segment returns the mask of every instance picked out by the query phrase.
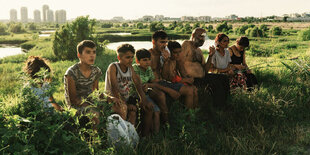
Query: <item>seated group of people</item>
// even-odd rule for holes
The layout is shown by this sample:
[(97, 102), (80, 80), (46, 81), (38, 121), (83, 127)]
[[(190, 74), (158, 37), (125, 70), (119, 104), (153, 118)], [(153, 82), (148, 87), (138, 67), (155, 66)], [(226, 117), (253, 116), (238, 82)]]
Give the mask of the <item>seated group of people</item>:
[[(134, 125), (137, 125), (137, 115), (138, 109), (141, 109), (142, 115), (142, 126), (141, 130), (142, 136), (147, 136), (153, 133), (159, 132), (161, 121), (166, 125), (169, 125), (167, 99), (167, 97), (177, 101), (183, 95), (185, 108), (198, 108), (198, 90), (210, 90), (213, 100), (213, 104), (221, 106), (225, 105), (230, 91), (230, 84), (235, 82), (240, 83), (234, 73), (242, 73), (248, 87), (252, 87), (256, 81), (255, 77), (248, 68), (245, 61), (245, 48), (249, 46), (249, 42), (246, 37), (242, 37), (237, 40), (237, 44), (227, 49), (229, 42), (229, 38), (224, 34), (218, 34), (215, 40), (216, 47), (212, 46), (209, 49), (209, 57), (205, 60), (201, 48), (205, 41), (206, 31), (201, 28), (196, 28), (193, 32), (190, 40), (186, 41), (181, 45), (176, 41), (168, 41), (168, 36), (166, 32), (162, 31), (156, 31), (152, 36), (153, 49), (140, 49), (136, 51), (132, 45), (128, 44), (123, 44), (117, 48), (117, 57), (118, 61), (111, 63), (107, 69), (105, 79), (105, 94), (108, 98), (108, 102), (112, 104), (111, 112), (119, 114), (125, 120), (127, 120)], [(91, 103), (84, 100), (95, 90), (99, 90), (99, 79), (102, 74), (101, 68), (94, 66), (96, 55), (96, 46), (94, 42), (89, 40), (84, 40), (77, 45), (77, 56), (80, 61), (73, 66), (69, 67), (64, 76), (65, 95), (66, 101), (70, 107), (77, 109), (80, 113), (87, 112), (96, 115), (93, 119), (94, 123), (99, 125), (100, 109), (88, 108)], [(43, 58), (33, 56), (28, 59), (26, 65), (26, 69), (32, 78), (37, 78), (33, 75), (42, 68), (50, 70)], [(51, 102), (46, 104), (58, 110), (63, 110), (60, 106)], [(135, 56), (136, 64), (132, 65)]]

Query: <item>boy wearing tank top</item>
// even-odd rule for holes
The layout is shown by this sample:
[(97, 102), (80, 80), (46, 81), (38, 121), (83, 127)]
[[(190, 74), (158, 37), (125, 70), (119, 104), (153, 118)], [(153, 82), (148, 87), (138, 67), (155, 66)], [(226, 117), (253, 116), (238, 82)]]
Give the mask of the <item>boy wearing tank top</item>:
[[(143, 113), (142, 124), (143, 128), (142, 129), (142, 136), (146, 136), (150, 134), (152, 125), (153, 115), (153, 106), (151, 102), (147, 101), (146, 97), (142, 88), (141, 80), (136, 74), (132, 66), (132, 63), (135, 52), (135, 50), (133, 46), (129, 44), (121, 44), (117, 49), (117, 57), (119, 61), (111, 63), (108, 68), (106, 73), (105, 82), (105, 92), (108, 96), (108, 98), (113, 98), (114, 104), (112, 107), (112, 110), (117, 113), (120, 111), (124, 111), (128, 112), (122, 115), (121, 115), (125, 121), (128, 115), (128, 121), (134, 125), (136, 124), (136, 116), (137, 108), (134, 103), (129, 103), (128, 101), (130, 94), (130, 89), (134, 88), (138, 94), (140, 99), (138, 103), (141, 108)], [(125, 106), (125, 109), (119, 109)], [(134, 84), (134, 87), (130, 86)]]

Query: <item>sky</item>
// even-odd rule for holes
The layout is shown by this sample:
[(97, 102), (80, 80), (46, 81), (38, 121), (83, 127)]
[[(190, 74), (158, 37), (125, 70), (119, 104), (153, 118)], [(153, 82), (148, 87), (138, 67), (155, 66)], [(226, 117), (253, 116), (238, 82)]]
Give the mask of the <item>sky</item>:
[(297, 13), (310, 12), (310, 0), (186, 0), (151, 0), (86, 0), (82, 1), (76, 0), (0, 0), (0, 19), (9, 19), (9, 13), (10, 9), (16, 9), (17, 11), (18, 19), (20, 19), (20, 9), (23, 5), (28, 8), (28, 18), (33, 19), (33, 11), (36, 9), (40, 10), (42, 15), (42, 5), (47, 4), (52, 11), (63, 9), (67, 11), (67, 19), (72, 19), (78, 16), (83, 16), (88, 15), (92, 18), (101, 19), (110, 19), (116, 16), (121, 16), (127, 19), (136, 19), (146, 15), (164, 15), (165, 17), (198, 16), (224, 17), (232, 14), (236, 14), (240, 17), (252, 16), (257, 17), (262, 17), (274, 15), (280, 16), (284, 14)]

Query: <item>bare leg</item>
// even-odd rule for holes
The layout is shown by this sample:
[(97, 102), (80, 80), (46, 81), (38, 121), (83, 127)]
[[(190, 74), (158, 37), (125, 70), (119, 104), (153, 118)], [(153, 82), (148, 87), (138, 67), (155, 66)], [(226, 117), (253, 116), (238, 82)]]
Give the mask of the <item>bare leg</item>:
[(130, 104), (126, 105), (128, 106), (128, 121), (134, 125), (136, 124), (136, 115), (137, 109), (135, 105)]
[(150, 94), (149, 94), (152, 99), (153, 99), (160, 109), (161, 116), (164, 123), (168, 123), (168, 108), (166, 102), (166, 98), (165, 93), (158, 89), (152, 89), (154, 90), (150, 91)]
[(193, 108), (193, 100), (194, 102), (193, 97), (194, 99), (193, 88), (190, 86), (183, 85), (185, 86), (181, 87), (180, 91), (181, 95), (185, 96), (185, 106), (190, 109)]
[(153, 120), (154, 125), (153, 123), (154, 128), (154, 132), (157, 133), (159, 132), (160, 126), (160, 112), (158, 111), (159, 112), (154, 112), (154, 116), (153, 118), (154, 122)]

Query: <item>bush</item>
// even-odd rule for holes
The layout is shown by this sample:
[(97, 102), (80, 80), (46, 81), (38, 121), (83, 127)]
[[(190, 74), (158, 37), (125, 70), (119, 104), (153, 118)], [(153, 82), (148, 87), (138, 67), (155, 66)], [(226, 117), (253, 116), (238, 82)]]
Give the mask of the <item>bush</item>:
[(213, 29), (213, 25), (208, 25), (207, 30), (208, 28), (208, 32), (211, 32)]
[(217, 25), (216, 28), (217, 32), (227, 32), (232, 29), (232, 25), (227, 25), (227, 22), (223, 22), (223, 23)]
[(259, 29), (260, 29), (264, 32), (266, 32), (270, 29), (266, 26), (268, 25), (263, 24), (261, 25), (260, 25)]
[(9, 30), (10, 32), (15, 33), (21, 33), (25, 32), (25, 30), (22, 24), (20, 23), (12, 23), (11, 25), (10, 23)]
[(282, 28), (277, 26), (273, 27), (272, 26), (271, 31), (272, 35), (281, 35), (282, 33)]
[(136, 24), (136, 27), (139, 29), (143, 29), (144, 27), (143, 23), (140, 22)]
[(36, 30), (37, 28), (35, 24), (34, 23), (30, 23), (28, 26), (28, 29), (31, 30)]
[(154, 22), (150, 24), (149, 27), (151, 32), (154, 32), (158, 30), (165, 30), (165, 26), (160, 22), (159, 23), (155, 22)]
[(5, 25), (1, 23), (0, 24), (0, 35), (3, 34), (7, 33), (6, 32), (6, 28), (7, 29)]
[(310, 28), (308, 28), (308, 29), (300, 31), (298, 35), (298, 36), (302, 41), (306, 41), (310, 40)]
[(22, 43), (21, 46), (22, 49), (29, 50), (36, 46), (36, 43), (32, 41), (27, 41), (29, 42)]
[(101, 28), (111, 28), (113, 25), (113, 23), (103, 23), (101, 26)]
[(76, 47), (79, 42), (85, 40), (92, 40), (96, 43), (97, 47), (97, 55), (98, 53), (99, 55), (102, 50), (98, 41), (97, 42), (97, 38), (92, 35), (95, 34), (95, 29), (94, 29), (96, 21), (93, 19), (90, 20), (88, 16), (85, 17), (81, 16), (83, 17), (79, 17), (74, 21), (70, 24), (68, 23), (64, 25), (58, 30), (56, 31), (54, 36), (53, 37), (53, 49), (55, 56), (56, 56), (62, 60), (72, 60), (76, 59), (76, 54), (77, 52)]
[(251, 37), (263, 37), (263, 31), (257, 27), (253, 27), (255, 28), (250, 28), (246, 30), (246, 34)]
[(123, 22), (122, 27), (128, 27), (129, 26), (128, 23), (124, 23)]

